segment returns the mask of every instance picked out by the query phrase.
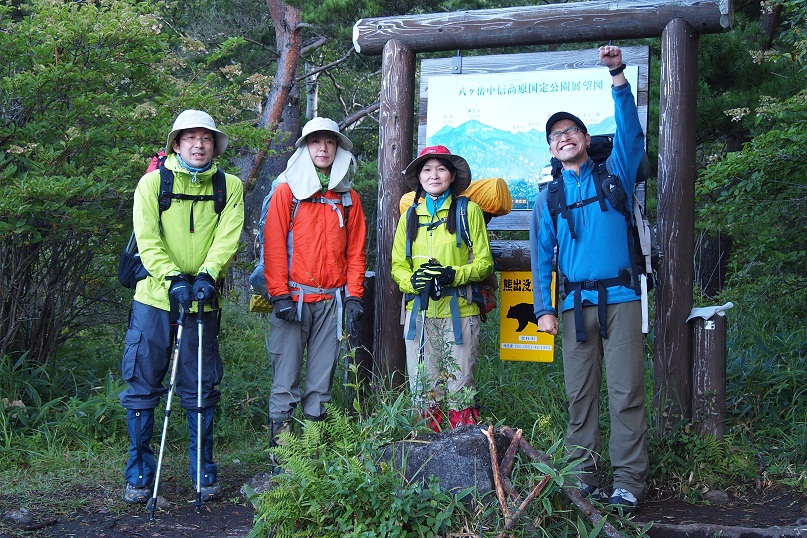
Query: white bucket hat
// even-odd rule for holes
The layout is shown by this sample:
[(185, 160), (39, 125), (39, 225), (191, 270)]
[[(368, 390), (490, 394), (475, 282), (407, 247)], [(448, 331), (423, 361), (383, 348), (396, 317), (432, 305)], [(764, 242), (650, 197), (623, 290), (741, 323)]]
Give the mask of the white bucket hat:
[(322, 131), (330, 132), (338, 138), (340, 147), (348, 151), (352, 149), (353, 145), (351, 141), (343, 134), (339, 130), (338, 124), (334, 121), (328, 118), (320, 117), (315, 117), (306, 123), (303, 128), (301, 136), (295, 143), (295, 147), (300, 148), (304, 143), (306, 137), (312, 133)]
[(173, 125), (172, 130), (168, 136), (165, 150), (167, 154), (174, 153), (173, 148), (173, 143), (176, 137), (179, 132), (186, 129), (205, 128), (215, 133), (215, 144), (213, 153), (213, 157), (219, 156), (226, 150), (228, 143), (228, 138), (226, 134), (216, 128), (213, 118), (207, 113), (203, 111), (190, 109), (182, 112), (178, 115)]

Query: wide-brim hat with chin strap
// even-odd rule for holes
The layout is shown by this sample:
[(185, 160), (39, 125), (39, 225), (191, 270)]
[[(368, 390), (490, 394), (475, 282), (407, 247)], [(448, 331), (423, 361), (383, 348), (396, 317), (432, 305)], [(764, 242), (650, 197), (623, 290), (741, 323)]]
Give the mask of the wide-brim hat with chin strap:
[(419, 172), (420, 164), (430, 159), (445, 159), (452, 163), (457, 169), (455, 177), (451, 187), (454, 193), (458, 195), (466, 190), (470, 184), (472, 179), (470, 167), (465, 159), (458, 155), (451, 154), (447, 147), (440, 145), (426, 147), (419, 153), (418, 157), (409, 164), (403, 172), (404, 181), (411, 190), (417, 190), (419, 183)]
[(213, 157), (219, 156), (226, 150), (228, 143), (228, 136), (217, 128), (213, 119), (208, 113), (198, 110), (189, 109), (182, 112), (178, 115), (168, 136), (165, 150), (167, 154), (174, 153), (173, 146), (173, 142), (180, 131), (188, 129), (204, 128), (213, 132), (215, 137), (215, 144), (213, 153)]
[(328, 118), (320, 117), (315, 117), (306, 123), (302, 131), (301, 135), (295, 143), (295, 147), (300, 148), (305, 142), (306, 137), (311, 134), (317, 132), (328, 132), (334, 135), (339, 141), (339, 146), (348, 151), (352, 150), (353, 145), (349, 138), (340, 132), (338, 125), (336, 122)]

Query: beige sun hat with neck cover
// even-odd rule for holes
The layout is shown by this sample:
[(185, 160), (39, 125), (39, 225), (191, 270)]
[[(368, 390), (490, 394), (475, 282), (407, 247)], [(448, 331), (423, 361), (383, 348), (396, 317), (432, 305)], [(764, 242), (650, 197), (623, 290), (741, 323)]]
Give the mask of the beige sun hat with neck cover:
[(339, 142), (331, 168), (327, 189), (336, 192), (346, 192), (352, 187), (349, 178), (350, 163), (356, 164), (355, 158), (349, 150), (353, 147), (352, 142), (343, 134), (339, 132), (337, 123), (327, 118), (317, 118), (311, 120), (303, 127), (302, 134), (295, 144), (297, 149), (289, 159), (286, 168), (278, 177), (276, 181), (282, 183), (288, 183), (295, 198), (302, 200), (310, 197), (320, 192), (322, 187), (315, 167), (305, 142), (306, 137), (312, 133), (323, 131), (329, 132), (336, 136)]
[(173, 147), (173, 143), (180, 130), (202, 128), (212, 131), (215, 137), (215, 144), (213, 153), (213, 157), (219, 156), (226, 150), (228, 143), (228, 136), (223, 132), (217, 129), (214, 120), (208, 113), (198, 110), (189, 109), (180, 113), (175, 120), (171, 131), (167, 138), (165, 150), (168, 155), (174, 153)]
[(300, 148), (304, 143), (308, 135), (317, 132), (328, 132), (335, 136), (339, 141), (339, 146), (345, 150), (350, 151), (353, 146), (352, 142), (343, 134), (339, 130), (338, 124), (334, 121), (328, 118), (320, 117), (315, 117), (306, 123), (302, 130), (302, 134), (295, 143), (295, 147)]

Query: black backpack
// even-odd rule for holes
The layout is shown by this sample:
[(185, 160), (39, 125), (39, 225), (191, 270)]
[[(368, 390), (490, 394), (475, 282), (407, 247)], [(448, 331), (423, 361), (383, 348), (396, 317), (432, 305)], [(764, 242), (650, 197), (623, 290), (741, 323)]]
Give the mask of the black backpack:
[[(173, 193), (174, 176), (172, 171), (164, 167), (164, 163), (167, 157), (165, 151), (161, 150), (153, 158), (146, 172), (147, 173), (159, 168), (160, 174), (159, 211), (160, 215), (170, 207), (172, 199), (177, 199), (197, 201), (213, 201), (215, 212), (220, 215), (226, 204), (226, 182), (224, 172), (219, 168), (213, 176), (213, 195), (190, 195)], [(118, 271), (119, 282), (126, 288), (134, 289), (139, 281), (150, 275), (141, 262), (134, 232), (132, 232), (129, 240), (120, 257)], [(191, 233), (193, 230), (193, 220), (191, 215)]]
[(606, 162), (613, 148), (613, 135), (592, 135), (588, 154), (595, 164), (594, 173), (596, 196), (567, 206), (561, 177), (562, 163), (553, 157), (551, 161), (552, 180), (548, 185), (548, 206), (556, 231), (558, 214), (567, 221), (572, 239), (576, 239), (576, 234), (571, 220), (568, 216), (570, 210), (595, 202), (599, 202), (602, 212), (607, 210), (606, 199), (625, 217), (628, 224), (628, 247), (632, 254), (631, 283), (636, 292), (640, 294), (640, 275), (646, 275), (648, 291), (655, 286), (655, 272), (664, 256), (657, 241), (655, 227), (651, 225), (645, 213), (645, 201), (646, 183), (649, 172), (649, 162), (646, 153), (643, 157), (637, 176), (633, 195), (629, 198), (626, 194), (618, 177), (610, 173), (607, 169)]

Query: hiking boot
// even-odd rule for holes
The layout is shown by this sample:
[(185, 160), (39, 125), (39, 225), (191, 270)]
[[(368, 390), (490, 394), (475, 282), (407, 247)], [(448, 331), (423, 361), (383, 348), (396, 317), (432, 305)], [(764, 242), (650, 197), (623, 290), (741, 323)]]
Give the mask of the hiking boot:
[(281, 446), (285, 444), (284, 440), (280, 439), (281, 434), (284, 434), (292, 431), (291, 419), (282, 420), (284, 419), (270, 419), (270, 447)]
[(440, 405), (432, 405), (422, 413), (423, 418), (426, 422), (428, 428), (437, 433), (442, 432), (443, 417), (444, 419), (442, 408)]
[(468, 425), (475, 425), (480, 422), (478, 410), (474, 407), (468, 407), (460, 411), (452, 410), (449, 411), (449, 421), (452, 428), (456, 428)]
[[(218, 481), (217, 481), (212, 484), (206, 486), (202, 486), (201, 491), (201, 497), (203, 501), (207, 501), (218, 500), (223, 497), (223, 491)], [(194, 485), (194, 492), (196, 492), (196, 488)]]
[(594, 501), (601, 502), (605, 501), (606, 498), (604, 494), (600, 491), (598, 487), (580, 482), (578, 485), (578, 490), (584, 498), (587, 498)]
[(141, 503), (145, 502), (152, 497), (153, 491), (152, 487), (149, 485), (142, 487), (137, 487), (128, 482), (126, 482), (123, 498), (124, 501), (131, 504)]
[(631, 514), (635, 513), (638, 507), (638, 499), (629, 491), (622, 488), (617, 488), (612, 493), (608, 501), (609, 508), (610, 507), (621, 509), (624, 513)]

